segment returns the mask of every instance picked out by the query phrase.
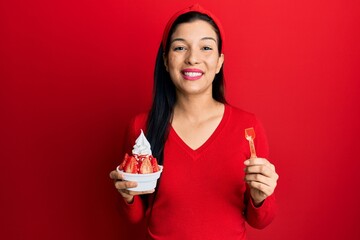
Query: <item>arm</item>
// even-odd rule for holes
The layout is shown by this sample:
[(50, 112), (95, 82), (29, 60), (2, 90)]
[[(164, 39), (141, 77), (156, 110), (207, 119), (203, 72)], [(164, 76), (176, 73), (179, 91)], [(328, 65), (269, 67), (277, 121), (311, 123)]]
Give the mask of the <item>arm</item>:
[[(134, 182), (124, 181), (123, 176), (115, 170), (110, 173), (110, 178), (114, 180), (114, 185), (117, 190), (121, 195), (120, 204), (127, 216), (130, 221), (134, 223), (140, 222), (144, 218), (145, 214), (146, 207), (144, 202), (144, 198), (141, 198), (140, 195), (152, 193), (154, 190), (149, 191), (145, 191), (139, 192), (128, 190), (128, 188), (136, 187), (138, 183)], [(144, 116), (140, 115), (132, 120), (126, 132), (125, 139), (123, 145), (123, 153), (131, 153), (132, 147), (136, 137), (140, 131), (144, 124)]]
[[(264, 158), (250, 158), (244, 162), (245, 166), (245, 180), (247, 184), (247, 188), (244, 196), (246, 208), (245, 212), (245, 216), (250, 226), (261, 229), (270, 224), (275, 216), (276, 208), (275, 197), (273, 193), (277, 184), (278, 176), (275, 170), (275, 166), (266, 159)], [(258, 122), (255, 126), (255, 130), (257, 135), (256, 142), (255, 142), (257, 151), (260, 156), (268, 158), (269, 152), (266, 137), (263, 128)]]
[[(124, 211), (129, 221), (133, 223), (138, 223), (142, 221), (144, 219), (145, 215), (145, 211), (146, 209), (144, 199), (139, 196), (142, 194), (146, 194), (151, 192), (138, 192), (130, 191), (126, 189), (122, 189), (123, 186), (128, 187), (132, 187), (137, 184), (133, 182), (119, 181), (115, 180), (115, 186), (117, 190), (118, 190), (122, 197), (122, 199), (120, 199), (120, 204)], [(110, 173), (111, 177), (112, 177), (117, 174), (120, 175), (118, 172), (114, 171)]]

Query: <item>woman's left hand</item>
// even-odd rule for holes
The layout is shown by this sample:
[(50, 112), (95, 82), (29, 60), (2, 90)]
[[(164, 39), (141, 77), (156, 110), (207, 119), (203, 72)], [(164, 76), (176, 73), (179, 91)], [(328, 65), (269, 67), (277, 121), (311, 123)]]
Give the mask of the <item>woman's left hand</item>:
[(273, 193), (277, 184), (277, 181), (279, 177), (275, 170), (275, 166), (268, 161), (267, 159), (263, 158), (252, 158), (245, 161), (244, 163), (246, 167), (244, 168), (245, 174), (245, 180), (248, 184), (250, 188), (250, 193), (253, 200), (255, 206), (259, 206), (265, 199)]

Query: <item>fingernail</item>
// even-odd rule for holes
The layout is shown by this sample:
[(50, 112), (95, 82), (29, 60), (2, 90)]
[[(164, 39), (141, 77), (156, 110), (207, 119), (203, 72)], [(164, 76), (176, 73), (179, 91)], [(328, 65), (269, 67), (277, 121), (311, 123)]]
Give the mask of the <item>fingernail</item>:
[(251, 162), (248, 160), (247, 160), (243, 162), (245, 163), (243, 164), (247, 165)]

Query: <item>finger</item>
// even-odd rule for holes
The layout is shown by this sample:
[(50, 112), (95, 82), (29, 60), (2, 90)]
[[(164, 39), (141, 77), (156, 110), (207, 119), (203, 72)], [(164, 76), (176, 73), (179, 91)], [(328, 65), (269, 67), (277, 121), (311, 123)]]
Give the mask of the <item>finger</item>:
[(132, 197), (136, 195), (150, 194), (155, 192), (155, 189), (150, 190), (146, 191), (132, 191), (128, 189), (123, 189), (119, 190), (119, 191), (123, 197), (128, 198)]
[(274, 190), (276, 188), (277, 184), (277, 183), (276, 179), (267, 177), (260, 174), (249, 174), (245, 176), (244, 179), (247, 183), (254, 182), (252, 181), (257, 182), (268, 186)]
[(279, 179), (279, 175), (274, 171), (268, 167), (262, 166), (252, 166), (244, 169), (244, 170), (246, 174), (244, 175), (258, 174), (263, 175), (267, 177), (272, 181), (275, 182)]
[(249, 158), (251, 159), (246, 159), (248, 160), (244, 161), (244, 163), (246, 166), (259, 165), (264, 165), (270, 162), (267, 159), (263, 158)]
[(133, 197), (129, 194), (129, 190), (125, 189), (118, 189), (118, 192), (123, 196), (121, 197), (128, 198)]
[(269, 196), (274, 192), (274, 188), (262, 183), (255, 181), (252, 181), (248, 182), (248, 183), (250, 187), (258, 190), (267, 196)]
[(132, 195), (137, 195), (150, 194), (155, 192), (155, 189), (151, 189), (153, 190), (143, 191), (131, 191), (130, 189), (129, 194)]
[(115, 170), (114, 170), (110, 172), (109, 177), (114, 180), (121, 180), (123, 179), (122, 174), (121, 174)]
[(264, 158), (249, 158), (251, 159), (247, 159), (244, 163), (246, 166), (263, 165), (267, 166), (273, 170), (274, 172), (275, 170), (275, 166), (270, 162), (266, 159)]
[(116, 189), (120, 190), (125, 189), (137, 187), (137, 183), (136, 182), (128, 181), (116, 181), (115, 184)]
[(275, 172), (276, 170), (274, 165), (269, 162), (269, 165), (271, 169)]
[(268, 177), (272, 177), (276, 174), (269, 166), (261, 165), (257, 165), (253, 166), (249, 166), (245, 168), (245, 173), (250, 174), (260, 174), (264, 175)]
[(110, 172), (109, 176), (111, 179), (115, 179), (116, 177), (115, 172), (117, 171), (114, 170)]
[(272, 179), (260, 174), (249, 174), (245, 176), (244, 180), (249, 183), (250, 182), (254, 181), (257, 182), (264, 184), (270, 187), (274, 185), (274, 181), (273, 183)]
[(275, 167), (272, 163), (265, 159), (263, 160), (265, 160), (265, 164), (263, 164), (269, 167), (269, 168), (275, 172)]

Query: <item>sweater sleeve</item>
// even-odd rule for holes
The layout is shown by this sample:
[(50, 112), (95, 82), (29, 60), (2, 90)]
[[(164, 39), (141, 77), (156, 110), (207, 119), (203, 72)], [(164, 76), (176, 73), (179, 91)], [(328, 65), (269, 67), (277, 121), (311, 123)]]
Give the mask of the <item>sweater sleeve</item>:
[(248, 224), (253, 227), (258, 229), (262, 229), (269, 225), (272, 222), (275, 217), (276, 212), (276, 208), (275, 195), (273, 194), (266, 198), (263, 203), (259, 207), (255, 207), (252, 200), (249, 192), (247, 188), (246, 194), (245, 192), (245, 197), (247, 200), (247, 207), (245, 212), (245, 216)]
[(124, 199), (121, 200), (121, 204), (124, 211), (127, 216), (128, 220), (132, 223), (138, 223), (142, 221), (144, 219), (145, 215), (145, 208), (143, 200), (140, 196), (136, 195), (138, 196), (134, 196), (134, 200), (131, 204), (127, 203)]
[[(273, 194), (266, 198), (263, 203), (259, 207), (255, 207), (252, 200), (248, 186), (247, 187), (244, 198), (246, 208), (245, 213), (245, 217), (249, 225), (255, 228), (259, 229), (263, 229), (272, 222), (275, 216), (277, 209), (275, 199), (275, 195)], [(257, 119), (254, 127), (256, 132), (255, 145), (258, 157), (265, 158), (269, 160), (269, 150), (268, 143), (266, 137), (265, 132), (260, 122)]]

